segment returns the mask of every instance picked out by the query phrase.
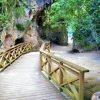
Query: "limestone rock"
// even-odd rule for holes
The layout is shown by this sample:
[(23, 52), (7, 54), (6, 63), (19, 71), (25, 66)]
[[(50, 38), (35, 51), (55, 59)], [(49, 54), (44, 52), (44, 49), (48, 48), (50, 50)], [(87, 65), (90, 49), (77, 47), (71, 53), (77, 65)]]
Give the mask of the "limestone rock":
[(9, 49), (10, 47), (14, 46), (15, 36), (14, 35), (14, 31), (13, 30), (9, 30), (7, 31), (3, 31), (1, 36), (2, 46), (1, 48), (5, 49)]

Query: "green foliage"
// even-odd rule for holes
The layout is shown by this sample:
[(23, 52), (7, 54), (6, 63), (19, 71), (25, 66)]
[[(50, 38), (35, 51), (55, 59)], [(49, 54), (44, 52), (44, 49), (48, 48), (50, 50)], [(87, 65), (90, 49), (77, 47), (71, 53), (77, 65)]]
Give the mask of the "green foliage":
[(99, 14), (100, 8), (100, 0), (93, 0), (93, 2), (91, 4), (91, 8), (89, 12), (92, 17), (93, 28), (95, 29), (94, 34), (93, 35), (97, 43), (100, 43), (100, 12)]
[(100, 43), (100, 22), (99, 24), (100, 15), (99, 10), (100, 12), (100, 0), (59, 0), (57, 1), (51, 5), (51, 9), (50, 7), (46, 12), (45, 10), (46, 17), (44, 19), (44, 24), (42, 25), (46, 26), (50, 26), (51, 28), (58, 27), (58, 28), (61, 27), (60, 24), (63, 26), (64, 25), (66, 25), (67, 29), (70, 25), (72, 28), (72, 30), (74, 34), (73, 33), (73, 38), (76, 45), (82, 48), (92, 48), (92, 43), (93, 45), (93, 46), (99, 43)]
[(15, 5), (15, 0), (1, 0), (0, 3), (0, 25), (4, 27), (8, 26), (9, 23), (11, 23), (13, 13), (12, 12)]
[(19, 17), (24, 15), (25, 14), (24, 10), (24, 6), (18, 6), (20, 7), (16, 7), (15, 10), (16, 17)]
[(16, 28), (20, 31), (24, 31), (25, 30), (25, 26), (22, 24), (17, 23), (16, 26)]
[[(18, 17), (24, 14), (24, 8), (23, 3), (22, 5), (20, 0), (0, 0), (0, 27), (3, 26), (3, 28), (9, 27), (7, 26), (13, 27), (15, 19), (14, 19), (16, 14), (17, 18)], [(15, 7), (19, 4), (21, 5), (19, 7)]]
[(16, 24), (16, 28), (20, 31), (27, 31), (27, 29), (28, 29), (31, 24), (32, 26), (32, 22), (29, 20), (25, 21), (27, 22), (22, 23), (18, 23)]
[(52, 26), (53, 25), (58, 25), (57, 21), (58, 22), (61, 22), (62, 24), (62, 22), (66, 24), (67, 25), (71, 23), (73, 27), (73, 28), (77, 26), (79, 18), (82, 16), (85, 16), (83, 15), (87, 14), (86, 8), (87, 2), (86, 0), (60, 0), (52, 4), (50, 9), (47, 11), (45, 11), (47, 16), (46, 18), (46, 22), (45, 20), (44, 25), (48, 24)]
[(4, 14), (0, 14), (0, 24), (3, 23), (7, 23), (7, 22), (9, 19), (9, 15), (6, 13), (2, 13)]

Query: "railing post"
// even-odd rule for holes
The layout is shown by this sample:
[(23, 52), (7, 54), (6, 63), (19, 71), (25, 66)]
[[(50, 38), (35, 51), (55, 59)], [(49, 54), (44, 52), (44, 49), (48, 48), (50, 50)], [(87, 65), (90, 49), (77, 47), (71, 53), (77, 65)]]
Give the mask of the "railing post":
[[(59, 71), (59, 83), (60, 85), (63, 84), (63, 73), (61, 69), (61, 66), (63, 66), (63, 64), (64, 63), (60, 62)], [(60, 92), (62, 92), (63, 91), (61, 87), (60, 88)]]
[(40, 69), (42, 72), (42, 53), (40, 51)]
[(48, 57), (48, 76), (49, 74), (48, 78), (51, 79), (50, 77), (51, 67), (51, 57)]
[(1, 61), (0, 62), (0, 68), (3, 68), (3, 65)]
[[(47, 78), (48, 76), (50, 80), (51, 77), (51, 79), (57, 86), (61, 92), (64, 92), (68, 94), (71, 98), (78, 100), (84, 100), (84, 73), (87, 72), (88, 72), (88, 70), (79, 66), (68, 61), (56, 56), (49, 52), (50, 48), (50, 45), (48, 43), (44, 43), (41, 48), (40, 51), (40, 62), (41, 70), (45, 71), (44, 72), (43, 74), (46, 74)], [(71, 73), (74, 74), (72, 75), (71, 74), (71, 78), (73, 78), (73, 79), (69, 79), (67, 81), (65, 74), (66, 74), (67, 76), (67, 72), (70, 72), (70, 73), (68, 73), (69, 76), (70, 74)], [(77, 89), (76, 85), (73, 83), (75, 82), (77, 81), (79, 82), (78, 87), (79, 87), (77, 91)], [(45, 56), (46, 57), (46, 61), (44, 63), (44, 59), (42, 59), (43, 57), (41, 56)], [(56, 64), (56, 66), (51, 66), (54, 65), (50, 62), (52, 62)], [(68, 87), (63, 87), (66, 86), (69, 85), (69, 87), (70, 88), (66, 89)], [(74, 78), (73, 75), (74, 75), (76, 76), (75, 81)], [(46, 65), (43, 69), (42, 66), (43, 65), (43, 66)], [(42, 64), (43, 62), (44, 64)], [(47, 65), (48, 63), (48, 67)], [(53, 75), (54, 73), (54, 77)]]
[(4, 64), (3, 58), (3, 54), (0, 58), (0, 68), (2, 68), (4, 67), (3, 64), (4, 66), (3, 62)]
[(46, 48), (48, 51), (49, 53), (50, 51), (50, 42), (48, 42), (46, 46)]
[(11, 48), (10, 48), (4, 52), (2, 53), (4, 54), (0, 55), (0, 71), (4, 70), (4, 69), (14, 61), (23, 54), (26, 53), (28, 52), (26, 51), (30, 51), (29, 48), (31, 49), (30, 46), (31, 48), (31, 44), (29, 43), (22, 43), (20, 44), (19, 44)]
[(79, 75), (79, 100), (84, 100), (84, 72), (81, 72)]

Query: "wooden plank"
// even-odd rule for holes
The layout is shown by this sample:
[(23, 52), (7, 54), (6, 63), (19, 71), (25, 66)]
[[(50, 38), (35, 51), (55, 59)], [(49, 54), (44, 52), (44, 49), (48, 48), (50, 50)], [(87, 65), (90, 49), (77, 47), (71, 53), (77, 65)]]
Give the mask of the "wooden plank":
[(62, 62), (67, 65), (72, 69), (72, 68), (78, 71), (79, 72), (89, 72), (89, 70), (85, 68), (78, 65), (72, 63), (66, 60), (56, 56), (55, 55), (48, 52), (44, 52), (46, 51), (40, 49), (42, 53), (43, 53), (48, 56), (52, 58)]
[(71, 100), (75, 100), (74, 94), (68, 89), (65, 87), (60, 87), (63, 89), (64, 93), (68, 95), (69, 97), (70, 95)]
[(55, 68), (51, 73), (50, 71), (50, 75), (51, 75), (59, 69), (59, 67)]
[(40, 51), (40, 68), (42, 72), (42, 66), (43, 62), (42, 59), (42, 55)]
[[(28, 51), (30, 51), (31, 48), (33, 47), (31, 46), (32, 44), (31, 43), (22, 43), (15, 46), (5, 51), (4, 54), (2, 54), (2, 57), (0, 58), (1, 59), (0, 63), (2, 64), (1, 66), (3, 67), (0, 70), (2, 70), (4, 69), (8, 66), (19, 57), (25, 53), (27, 53)], [(23, 51), (23, 47), (26, 47), (24, 49), (27, 49), (27, 50), (25, 50), (24, 52), (22, 52)], [(28, 49), (27, 48), (28, 48)]]
[[(59, 78), (59, 82), (56, 84), (60, 84), (59, 87), (60, 88), (61, 88), (67, 91), (68, 93), (72, 98), (72, 100), (84, 100), (84, 74), (85, 72), (89, 72), (89, 70), (83, 67), (77, 65), (66, 60), (56, 56), (48, 51), (45, 51), (45, 50), (50, 48), (46, 47), (49, 45), (45, 43), (44, 43), (41, 48), (40, 51), (40, 52), (42, 55), (43, 56), (47, 58), (50, 58), (51, 61), (59, 65), (60, 63), (60, 66), (52, 71), (51, 73), (50, 71), (50, 74), (47, 73), (51, 78), (54, 82), (56, 80), (52, 78), (52, 74), (55, 72), (58, 73), (56, 72), (59, 68), (59, 74), (57, 75)], [(63, 70), (66, 71), (66, 70), (76, 76), (78, 77), (68, 82), (63, 83), (63, 79), (64, 77), (63, 72), (64, 74)], [(70, 85), (74, 82), (76, 81), (79, 80), (79, 94), (78, 92), (74, 85)], [(66, 85), (69, 85), (70, 89), (71, 90), (67, 89), (62, 88)], [(53, 67), (52, 65), (51, 68)], [(48, 64), (48, 61), (47, 62)]]
[[(23, 57), (19, 58), (17, 61), (17, 63), (11, 64), (9, 68), (7, 68), (4, 72), (0, 74), (0, 100), (66, 100), (66, 98), (55, 88), (54, 88), (53, 84), (50, 83), (47, 78), (44, 78), (39, 68), (39, 55), (36, 53), (33, 52), (28, 54), (23, 55)], [(27, 66), (28, 65), (30, 66)]]
[(71, 84), (69, 84), (69, 86), (75, 97), (75, 100), (81, 100), (79, 98), (79, 94), (75, 86)]
[(70, 82), (65, 82), (62, 84), (61, 85), (62, 88), (64, 85), (73, 84), (71, 83), (75, 82), (79, 80), (79, 78), (75, 78), (75, 79), (68, 81)]
[(84, 73), (80, 73), (79, 80), (79, 100), (84, 100)]
[(51, 70), (51, 58), (49, 57), (47, 58), (48, 64), (48, 74), (50, 74)]

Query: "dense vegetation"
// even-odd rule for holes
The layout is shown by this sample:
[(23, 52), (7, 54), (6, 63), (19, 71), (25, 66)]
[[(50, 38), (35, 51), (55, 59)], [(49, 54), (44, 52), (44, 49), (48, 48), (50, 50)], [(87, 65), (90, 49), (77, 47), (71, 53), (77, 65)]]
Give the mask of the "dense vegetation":
[[(93, 48), (99, 48), (100, 46), (100, 21), (99, 23), (100, 16), (99, 12), (100, 8), (100, 0), (53, 0), (54, 2), (54, 3), (48, 6), (49, 5), (45, 5), (46, 9), (42, 12), (42, 16), (43, 16), (39, 23), (45, 33), (47, 33), (46, 36), (48, 38), (62, 45), (63, 44), (67, 45), (68, 38), (67, 33), (69, 32), (69, 28), (70, 28), (73, 34), (73, 48), (77, 48), (75, 49), (81, 48), (85, 50), (89, 50)], [(24, 23), (19, 20), (25, 14), (25, 10), (26, 6), (33, 6), (31, 5), (27, 5), (26, 1), (29, 1), (27, 0), (0, 0), (0, 31), (1, 31), (10, 27), (12, 28), (16, 27), (19, 31), (24, 31), (28, 21), (24, 22)]]
[(18, 23), (16, 26), (15, 23), (16, 25), (15, 21), (16, 23), (16, 18), (17, 18), (24, 15), (24, 7), (25, 9), (23, 0), (0, 0), (0, 28), (5, 29), (9, 28), (10, 27), (18, 26)]
[(58, 30), (59, 30), (60, 27), (65, 26), (66, 26), (67, 30), (70, 27), (72, 29), (73, 35), (73, 48), (82, 48), (86, 50), (93, 49), (91, 48), (96, 48), (100, 46), (100, 25), (99, 20), (100, 16), (99, 12), (100, 8), (100, 1), (98, 0), (56, 0), (56, 2), (51, 5), (48, 9), (46, 9), (45, 13), (46, 17), (44, 17), (44, 20), (43, 27), (48, 28), (47, 26), (49, 26), (51, 29), (51, 31), (53, 27), (54, 28)]

